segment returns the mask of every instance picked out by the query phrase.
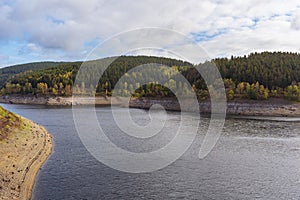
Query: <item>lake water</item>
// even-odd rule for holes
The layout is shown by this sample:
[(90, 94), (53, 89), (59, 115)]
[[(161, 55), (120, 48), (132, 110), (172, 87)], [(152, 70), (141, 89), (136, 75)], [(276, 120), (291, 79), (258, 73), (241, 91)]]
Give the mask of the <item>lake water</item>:
[[(59, 108), (43, 106), (21, 105), (9, 105), (1, 104), (4, 108), (30, 119), (44, 126), (54, 137), (54, 151), (39, 173), (34, 187), (32, 200), (63, 199), (269, 199), (300, 199), (300, 118), (260, 118), (242, 119), (231, 117), (227, 118), (222, 135), (212, 152), (203, 161), (197, 158), (203, 135), (200, 131), (205, 131), (209, 119), (203, 118), (201, 122), (199, 133), (191, 147), (180, 159), (163, 169), (150, 173), (134, 174), (122, 172), (112, 169), (101, 163), (91, 156), (81, 142), (75, 128), (71, 108), (67, 107)], [(135, 143), (121, 134), (114, 123), (111, 114), (111, 108), (99, 107), (96, 111), (99, 120), (107, 131), (113, 133), (109, 137), (121, 146), (130, 150), (144, 151), (154, 149), (168, 142), (173, 133), (171, 128), (166, 128), (164, 137), (149, 144), (144, 144), (135, 149)], [(179, 113), (170, 112), (166, 115), (171, 119), (169, 127), (177, 126)], [(137, 123), (143, 124), (145, 119), (136, 116)], [(134, 117), (135, 110), (131, 110)]]

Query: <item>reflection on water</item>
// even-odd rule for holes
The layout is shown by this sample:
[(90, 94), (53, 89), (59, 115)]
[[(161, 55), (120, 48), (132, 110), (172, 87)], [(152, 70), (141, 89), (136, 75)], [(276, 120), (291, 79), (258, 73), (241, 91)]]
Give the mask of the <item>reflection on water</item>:
[[(100, 163), (89, 154), (82, 144), (75, 130), (71, 108), (57, 108), (42, 106), (18, 105), (2, 105), (6, 108), (41, 124), (54, 136), (54, 152), (39, 173), (33, 193), (33, 199), (143, 199), (252, 199), (256, 198), (267, 199), (298, 199), (300, 195), (300, 144), (299, 121), (294, 119), (259, 120), (230, 118), (226, 120), (223, 134), (213, 151), (203, 161), (197, 158), (200, 145), (208, 123), (208, 118), (203, 118), (200, 128), (198, 137), (189, 150), (178, 160), (166, 168), (155, 172), (143, 174), (133, 174), (116, 171)], [(131, 150), (136, 148), (136, 143), (122, 135), (112, 120), (110, 113), (110, 108), (101, 108), (96, 108), (98, 117), (106, 130), (113, 133), (109, 137), (115, 142)], [(139, 146), (140, 151), (153, 149), (165, 144), (174, 134), (169, 126), (165, 131), (165, 136), (150, 143)], [(168, 116), (175, 127), (178, 122), (178, 113), (168, 113)], [(147, 119), (135, 117), (135, 120), (141, 120), (139, 124), (145, 124)]]

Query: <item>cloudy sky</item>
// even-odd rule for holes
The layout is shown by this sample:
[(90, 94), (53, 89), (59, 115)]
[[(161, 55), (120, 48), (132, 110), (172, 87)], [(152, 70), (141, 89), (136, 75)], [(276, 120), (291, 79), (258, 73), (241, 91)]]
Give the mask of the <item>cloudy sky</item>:
[(146, 27), (157, 27), (172, 30), (184, 34), (202, 47), (210, 57), (215, 57), (246, 54), (256, 51), (285, 51), (300, 52), (300, 0), (183, 0), (179, 1), (171, 0), (142, 0), (136, 1), (128, 0), (11, 0), (0, 0), (0, 67), (26, 62), (46, 60), (83, 60), (97, 44), (121, 32)]

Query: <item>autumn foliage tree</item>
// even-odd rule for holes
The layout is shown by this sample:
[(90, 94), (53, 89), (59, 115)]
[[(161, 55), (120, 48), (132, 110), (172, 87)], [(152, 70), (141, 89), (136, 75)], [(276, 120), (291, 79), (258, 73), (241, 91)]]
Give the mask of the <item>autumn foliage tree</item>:
[[(85, 63), (88, 67), (86, 72), (81, 77), (77, 78), (78, 84), (75, 86), (75, 79), (82, 62), (56, 63), (52, 63), (54, 67), (50, 67), (50, 63), (19, 66), (23, 69), (14, 66), (10, 69), (0, 70), (0, 80), (3, 76), (6, 82), (2, 84), (1, 95), (18, 94), (64, 96), (71, 96), (74, 90), (75, 94), (107, 96), (111, 95), (117, 82), (122, 76), (125, 80), (120, 87), (120, 94), (138, 97), (174, 97), (174, 93), (170, 90), (176, 91), (179, 94), (188, 95), (188, 85), (177, 80), (177, 73), (182, 74), (187, 80), (199, 99), (200, 100), (206, 100), (210, 98), (208, 87), (213, 91), (210, 85), (206, 85), (204, 79), (191, 63), (173, 59), (147, 56), (121, 56), (112, 62), (106, 70), (103, 70), (103, 66), (111, 61), (111, 57), (94, 61), (89, 61)], [(221, 74), (225, 88), (228, 100), (241, 99), (265, 100), (271, 97), (280, 98), (285, 98), (295, 101), (300, 101), (299, 86), (300, 88), (300, 55), (297, 53), (279, 52), (264, 52), (260, 53), (253, 53), (247, 56), (234, 57), (228, 58), (217, 58), (205, 63), (197, 65), (200, 67), (211, 62), (215, 63)], [(138, 71), (129, 74), (130, 70), (137, 66), (149, 63), (157, 63), (168, 67), (162, 67), (159, 72), (148, 72), (156, 75), (157, 81), (164, 77), (168, 77), (168, 82), (163, 86), (154, 81), (142, 86), (143, 80), (147, 79), (147, 75)], [(93, 85), (89, 80), (95, 80), (99, 81), (97, 85)], [(130, 94), (134, 87), (135, 89), (134, 93)], [(27, 72), (24, 66), (29, 67)], [(97, 79), (101, 76), (101, 80)]]

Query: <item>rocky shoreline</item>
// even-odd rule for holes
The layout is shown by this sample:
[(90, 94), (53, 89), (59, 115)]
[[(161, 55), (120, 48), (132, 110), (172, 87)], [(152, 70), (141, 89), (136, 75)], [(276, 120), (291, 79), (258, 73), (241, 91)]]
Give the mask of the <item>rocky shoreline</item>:
[(40, 105), (61, 106), (82, 105), (92, 105), (95, 103), (98, 105), (111, 105), (111, 98), (107, 97), (102, 97), (90, 98), (84, 97), (80, 98), (76, 98), (76, 100), (73, 100), (72, 97), (56, 97), (36, 96), (19, 96), (21, 95), (15, 96), (11, 96), (8, 95), (4, 96), (0, 96), (0, 103), (15, 104), (27, 104)]
[(31, 198), (31, 194), (37, 173), (52, 151), (52, 136), (47, 132), (45, 128), (29, 120), (5, 110), (0, 107), (1, 111), (1, 125), (3, 125), (1, 129), (0, 152), (1, 157), (0, 164), (0, 197), (3, 199), (22, 199), (26, 200)]
[[(227, 115), (234, 115), (257, 116), (283, 116), (296, 117), (300, 116), (300, 104), (291, 102), (283, 99), (277, 99), (273, 98), (268, 100), (236, 100), (227, 102)], [(105, 105), (103, 106), (117, 105), (126, 106), (122, 99), (118, 99), (109, 97), (102, 97), (90, 98), (88, 97), (76, 98), (76, 100), (72, 99), (72, 97), (46, 97), (42, 96), (38, 97), (34, 96), (0, 96), (0, 103), (23, 104), (53, 105), (60, 106), (83, 105)], [(181, 111), (180, 107), (177, 101), (171, 98), (139, 98), (141, 99), (131, 98), (129, 106), (132, 108), (148, 109), (155, 104), (159, 104), (163, 106), (166, 110), (175, 111)], [(211, 113), (211, 106), (210, 101), (205, 101), (203, 102), (199, 102), (199, 107), (200, 113)], [(193, 112), (193, 108), (188, 106), (189, 102), (188, 100), (184, 103), (187, 105), (184, 111)]]
[[(229, 115), (256, 116), (272, 116), (295, 117), (300, 117), (300, 104), (290, 102), (286, 100), (282, 99), (272, 99), (263, 101), (257, 100), (245, 100), (227, 101), (227, 107), (226, 114)], [(149, 109), (153, 104), (159, 104), (163, 106), (168, 110), (176, 111), (180, 111), (180, 107), (178, 103), (172, 99), (155, 99), (144, 98), (140, 99), (137, 99), (130, 102), (130, 107), (135, 108)], [(211, 104), (208, 100), (204, 102), (199, 102), (199, 107), (200, 113), (208, 114), (211, 113)], [(193, 108), (185, 110), (186, 111), (191, 112)]]

